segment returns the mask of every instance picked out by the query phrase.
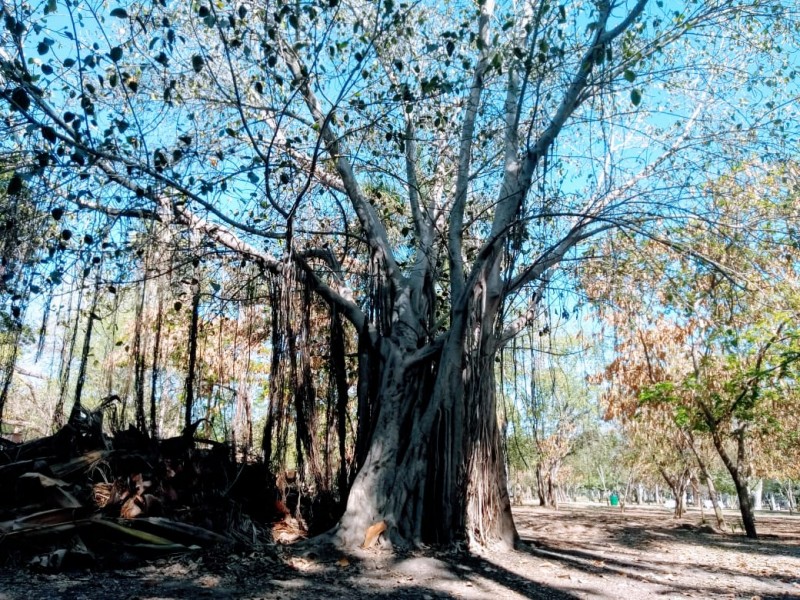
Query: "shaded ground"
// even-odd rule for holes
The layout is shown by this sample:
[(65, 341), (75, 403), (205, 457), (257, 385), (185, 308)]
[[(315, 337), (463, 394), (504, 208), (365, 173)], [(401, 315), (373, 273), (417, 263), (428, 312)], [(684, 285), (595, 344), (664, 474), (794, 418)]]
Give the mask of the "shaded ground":
[[(655, 508), (629, 508), (625, 513), (606, 507), (566, 507), (559, 511), (527, 507), (515, 510), (518, 528), (523, 541), (519, 551), (508, 553), (487, 552), (479, 556), (429, 551), (394, 557), (383, 551), (360, 551), (348, 556), (335, 553), (301, 555), (295, 548), (279, 555), (265, 553), (242, 556), (216, 554), (162, 561), (136, 568), (99, 572), (87, 571), (55, 574), (35, 573), (24, 568), (0, 570), (0, 600), (90, 600), (110, 598), (117, 600), (162, 600), (181, 598), (314, 600), (324, 598), (420, 598), (509, 599), (536, 598), (566, 599), (575, 598), (800, 598), (800, 517), (766, 514), (757, 517), (761, 539), (752, 543), (737, 530), (714, 534), (702, 526), (699, 513), (692, 513), (678, 522), (666, 510)], [(737, 516), (732, 512), (727, 516), (733, 523)]]

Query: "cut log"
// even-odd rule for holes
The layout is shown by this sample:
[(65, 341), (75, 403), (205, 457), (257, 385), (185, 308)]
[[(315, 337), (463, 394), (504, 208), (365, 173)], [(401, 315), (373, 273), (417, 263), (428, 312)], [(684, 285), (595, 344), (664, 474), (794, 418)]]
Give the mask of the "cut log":
[(374, 544), (382, 533), (386, 531), (387, 527), (386, 522), (382, 520), (373, 524), (367, 529), (364, 541), (362, 545), (362, 549), (367, 549), (374, 545)]

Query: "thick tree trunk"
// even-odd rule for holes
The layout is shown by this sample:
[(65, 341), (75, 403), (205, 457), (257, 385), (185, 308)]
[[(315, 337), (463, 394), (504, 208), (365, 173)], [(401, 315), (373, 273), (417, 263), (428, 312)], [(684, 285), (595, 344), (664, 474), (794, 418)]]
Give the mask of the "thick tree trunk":
[[(382, 365), (380, 387), (381, 392), (369, 412), (376, 417), (370, 431), (364, 427), (358, 434), (370, 439), (360, 439), (358, 445), (365, 454), (362, 465), (351, 487), (345, 512), (337, 528), (336, 535), (344, 546), (355, 546), (363, 541), (368, 527), (380, 521), (386, 521), (389, 536), (396, 541), (416, 537), (416, 524), (406, 522), (395, 510), (395, 505), (404, 503), (400, 502), (390, 503), (390, 496), (422, 485), (420, 471), (424, 471), (424, 463), (407, 472), (398, 468), (402, 461), (400, 442), (400, 419), (401, 407), (413, 403), (406, 395), (405, 371), (402, 367), (402, 352), (387, 340), (380, 340), (370, 355), (369, 361), (378, 360)], [(423, 432), (418, 429), (413, 429), (408, 432), (410, 447), (416, 447), (423, 443)]]
[[(367, 527), (382, 520), (388, 525), (388, 536), (396, 542), (448, 543), (461, 539), (480, 545), (513, 546), (518, 538), (512, 518), (496, 404), (495, 363), (499, 333), (496, 323), (503, 287), (499, 274), (500, 254), (487, 260), (474, 289), (453, 300), (449, 329), (434, 352), (427, 330), (433, 326), (433, 302), (422, 279), (397, 291), (391, 281), (377, 283), (375, 295), (376, 312), (374, 329), (362, 331), (359, 350), (360, 376), (366, 378), (359, 392), (359, 416), (369, 410), (371, 427), (368, 443), (357, 442), (360, 448), (368, 448), (363, 464), (350, 490), (347, 507), (337, 529), (339, 540), (348, 546), (363, 541)], [(423, 348), (428, 354), (416, 355)]]
[[(483, 357), (476, 377), (471, 378), (467, 396), (468, 434), (466, 439), (467, 465), (467, 487), (466, 526), (469, 541), (473, 544), (484, 545), (498, 545), (511, 549), (519, 539), (511, 513), (511, 506), (508, 494), (504, 456), (502, 452), (502, 438), (497, 419), (495, 369), (494, 362), (495, 352), (490, 350)], [(554, 493), (551, 473), (549, 493)]]
[[(374, 419), (364, 462), (351, 488), (345, 512), (336, 530), (340, 543), (353, 546), (362, 542), (367, 528), (377, 522), (386, 521), (389, 538), (396, 543), (447, 543), (466, 538), (475, 544), (500, 543), (510, 547), (517, 539), (508, 497), (500, 432), (496, 417), (494, 369), (493, 355), (478, 359), (474, 356), (465, 357), (457, 340), (445, 344), (441, 353), (410, 365), (406, 361), (415, 349), (407, 340), (382, 338), (369, 354), (369, 361), (379, 364), (380, 378), (376, 400), (370, 407)], [(465, 405), (470, 405), (469, 417), (465, 413)]]

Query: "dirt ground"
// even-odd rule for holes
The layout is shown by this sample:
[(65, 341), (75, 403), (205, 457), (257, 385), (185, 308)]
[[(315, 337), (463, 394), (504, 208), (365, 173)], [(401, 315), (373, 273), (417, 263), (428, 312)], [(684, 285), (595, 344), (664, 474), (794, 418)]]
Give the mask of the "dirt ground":
[[(683, 520), (676, 520), (664, 508), (643, 508), (577, 507), (567, 506), (558, 511), (529, 507), (517, 508), (515, 514), (522, 543), (516, 552), (485, 552), (478, 555), (430, 550), (397, 555), (381, 550), (359, 551), (347, 556), (334, 551), (321, 553), (288, 548), (277, 554), (270, 552), (246, 555), (211, 554), (158, 561), (135, 568), (50, 574), (10, 568), (0, 569), (0, 600), (100, 600), (162, 600), (183, 598), (316, 600), (325, 598), (360, 599), (394, 598), (431, 600), (435, 598), (496, 599), (548, 598), (553, 599), (590, 598), (800, 598), (800, 517), (784, 514), (759, 514), (757, 523), (761, 539), (749, 542), (737, 528), (719, 534), (702, 525), (699, 512), (690, 512)], [(737, 515), (731, 511), (727, 519), (736, 523)]]

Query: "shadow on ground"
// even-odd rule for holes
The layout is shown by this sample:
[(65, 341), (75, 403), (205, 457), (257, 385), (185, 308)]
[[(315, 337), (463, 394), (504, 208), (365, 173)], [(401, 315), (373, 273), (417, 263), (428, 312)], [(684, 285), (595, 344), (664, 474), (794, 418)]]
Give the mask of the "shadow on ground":
[(202, 559), (195, 561), (178, 560), (134, 569), (97, 572), (87, 571), (52, 574), (34, 573), (5, 569), (0, 571), (0, 600), (97, 600), (111, 598), (116, 600), (229, 599), (268, 599), (299, 600), (341, 598), (352, 600), (387, 598), (434, 600), (448, 598), (471, 599), (516, 597), (569, 600), (579, 597), (570, 592), (541, 584), (502, 568), (495, 564), (475, 555), (447, 553), (436, 556), (411, 555), (386, 561), (354, 556), (342, 557), (335, 561), (315, 561), (294, 557), (286, 563), (263, 557), (251, 558), (231, 557), (227, 564), (204, 565)]

